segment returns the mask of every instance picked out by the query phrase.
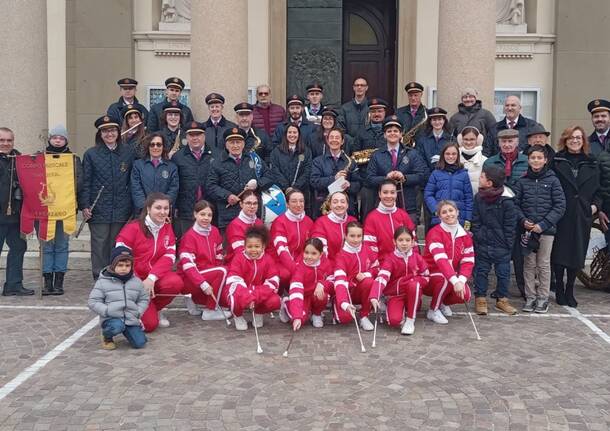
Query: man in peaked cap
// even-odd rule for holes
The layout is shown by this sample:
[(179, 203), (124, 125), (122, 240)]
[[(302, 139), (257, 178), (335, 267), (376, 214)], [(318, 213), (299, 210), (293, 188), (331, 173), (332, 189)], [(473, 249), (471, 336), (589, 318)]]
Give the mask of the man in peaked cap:
[(122, 118), (121, 113), (123, 109), (126, 105), (135, 105), (141, 113), (143, 118), (144, 124), (146, 124), (149, 113), (145, 106), (140, 103), (135, 95), (136, 93), (138, 81), (132, 78), (123, 78), (116, 81), (120, 89), (120, 96), (118, 100), (110, 105), (107, 110), (107, 115), (116, 118)]
[(206, 130), (206, 145), (216, 154), (224, 149), (224, 145), (223, 134), (227, 129), (236, 127), (236, 124), (226, 119), (223, 114), (225, 99), (223, 95), (216, 92), (212, 92), (205, 97), (205, 102), (208, 108), (209, 116), (205, 122)]
[(603, 151), (610, 148), (609, 142), (610, 122), (610, 102), (603, 99), (595, 99), (588, 104), (587, 108), (590, 113), (593, 126), (595, 130), (589, 137), (590, 150), (592, 155), (597, 156)]
[(315, 82), (306, 86), (306, 94), (307, 102), (304, 108), (304, 116), (308, 121), (317, 125), (320, 125), (321, 119), (321, 114), (325, 107), (323, 106), (321, 102), (323, 98), (323, 86), (319, 82)]
[(256, 153), (266, 161), (268, 161), (272, 148), (269, 136), (265, 131), (265, 130), (253, 127), (253, 105), (246, 102), (241, 102), (234, 106), (234, 110), (236, 115), (237, 124), (241, 130), (243, 130), (246, 136), (245, 141), (246, 141), (244, 151), (247, 153), (251, 151), (256, 147)]
[(412, 81), (406, 84), (404, 88), (407, 94), (408, 100), (408, 104), (397, 109), (396, 113), (403, 125), (403, 130), (406, 132), (421, 122), (425, 116), (426, 112), (426, 108), (421, 102), (424, 88), (422, 84)]
[(179, 104), (181, 111), (181, 125), (183, 128), (189, 123), (193, 121), (193, 115), (190, 108), (180, 102), (180, 96), (185, 87), (185, 84), (183, 80), (177, 77), (171, 77), (165, 80), (166, 91), (165, 92), (165, 99), (151, 107), (147, 125), (147, 132), (151, 133), (160, 130), (160, 120), (164, 105), (169, 102), (175, 101)]
[(278, 125), (272, 138), (272, 146), (274, 148), (280, 144), (286, 128), (290, 124), (296, 125), (299, 128), (303, 142), (307, 142), (311, 134), (318, 126), (305, 119), (303, 114), (304, 110), (304, 100), (300, 95), (293, 94), (287, 98), (286, 105), (287, 107), (288, 117), (287, 121), (282, 124)]

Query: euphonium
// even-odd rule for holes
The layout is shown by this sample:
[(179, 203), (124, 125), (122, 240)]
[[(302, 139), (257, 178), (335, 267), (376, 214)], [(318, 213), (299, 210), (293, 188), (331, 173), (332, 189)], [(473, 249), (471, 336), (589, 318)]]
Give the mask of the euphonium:
[[(329, 194), (322, 204), (320, 210), (322, 214), (323, 215), (327, 215), (330, 210), (330, 204), (331, 194)], [(353, 162), (352, 158), (348, 157), (344, 150), (341, 154), (345, 156), (347, 160), (347, 164), (343, 170), (337, 172), (345, 171), (346, 172), (346, 176), (349, 175), (350, 169)]]

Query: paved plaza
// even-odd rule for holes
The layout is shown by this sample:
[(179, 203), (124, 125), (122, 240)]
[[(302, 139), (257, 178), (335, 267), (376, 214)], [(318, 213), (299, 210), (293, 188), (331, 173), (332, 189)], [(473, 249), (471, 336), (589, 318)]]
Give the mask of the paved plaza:
[[(552, 304), (548, 316), (533, 315), (473, 317), (483, 340), (477, 341), (464, 306), (453, 307), (458, 313), (447, 326), (434, 325), (419, 314), (414, 337), (404, 337), (384, 326), (380, 327), (376, 348), (371, 348), (372, 333), (363, 333), (367, 353), (361, 353), (354, 325), (334, 326), (327, 315), (325, 328), (316, 331), (309, 325), (296, 335), (288, 358), (282, 356), (290, 335), (289, 326), (268, 318), (259, 333), (264, 354), (257, 354), (254, 332), (238, 333), (221, 322), (204, 322), (185, 313), (183, 299), (177, 298), (168, 314), (172, 327), (151, 334), (145, 350), (132, 350), (120, 336), (117, 351), (105, 351), (100, 348), (100, 334), (94, 315), (85, 308), (90, 285), (90, 273), (73, 271), (67, 275), (67, 294), (60, 298), (0, 298), (0, 431), (9, 430), (331, 430), (340, 429), (413, 430), (610, 430), (610, 294), (577, 289), (578, 312)], [(37, 285), (36, 272), (27, 271), (27, 288)]]

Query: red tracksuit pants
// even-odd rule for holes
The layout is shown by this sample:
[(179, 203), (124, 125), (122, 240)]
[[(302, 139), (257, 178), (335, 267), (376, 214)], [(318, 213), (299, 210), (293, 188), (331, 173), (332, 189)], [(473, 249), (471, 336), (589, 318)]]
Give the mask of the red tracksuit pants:
[(264, 314), (280, 309), (281, 300), (278, 294), (272, 289), (265, 285), (257, 285), (247, 288), (239, 285), (231, 295), (228, 288), (224, 288), (219, 300), (221, 305), (230, 309), (234, 316), (238, 317), (242, 316), (251, 303), (254, 302), (254, 311), (258, 314)]
[(158, 296), (152, 298), (148, 307), (141, 317), (141, 319), (145, 332), (151, 332), (155, 330), (159, 323), (158, 312), (164, 308), (172, 302), (175, 297), (171, 295), (179, 295), (183, 288), (183, 281), (181, 277), (175, 273), (171, 272), (156, 281), (154, 288), (155, 294), (161, 294), (165, 296)]
[(374, 283), (374, 278), (368, 277), (350, 287), (349, 292), (347, 290), (343, 289), (336, 290), (334, 304), (335, 318), (340, 323), (348, 323), (352, 321), (352, 316), (349, 312), (342, 309), (341, 304), (345, 302), (349, 303), (351, 298), (351, 304), (356, 305), (361, 304), (360, 315), (362, 317), (367, 317), (370, 313), (371, 306), (369, 298), (370, 291)]
[(455, 293), (452, 285), (441, 273), (434, 273), (430, 275), (430, 280), (427, 286), (423, 290), (424, 295), (432, 297), (430, 304), (430, 309), (437, 310), (441, 304), (450, 305), (469, 301), (471, 297), (471, 292), (469, 287), (465, 284), (464, 295), (464, 301)]
[(403, 320), (405, 312), (408, 318), (414, 319), (421, 301), (422, 294), (426, 284), (425, 279), (417, 277), (408, 279), (399, 279), (395, 288), (393, 290), (397, 293), (394, 295), (386, 295), (387, 299), (386, 316), (389, 326), (399, 326)]
[[(213, 267), (208, 269), (200, 271), (200, 273), (211, 286), (215, 297), (219, 299), (219, 292), (224, 289), (227, 273), (226, 267)], [(192, 301), (213, 311), (216, 307), (216, 304), (211, 295), (205, 295), (199, 285), (194, 284), (185, 276), (184, 283), (183, 294), (191, 294)]]
[(314, 294), (314, 290), (309, 294), (305, 294), (303, 301), (303, 309), (302, 316), (293, 316), (290, 311), (292, 307), (291, 308), (290, 300), (286, 300), (286, 309), (287, 313), (291, 320), (298, 319), (304, 321), (308, 320), (311, 315), (321, 315), (325, 308), (329, 298), (328, 292), (327, 294), (326, 291), (322, 300), (318, 299)]

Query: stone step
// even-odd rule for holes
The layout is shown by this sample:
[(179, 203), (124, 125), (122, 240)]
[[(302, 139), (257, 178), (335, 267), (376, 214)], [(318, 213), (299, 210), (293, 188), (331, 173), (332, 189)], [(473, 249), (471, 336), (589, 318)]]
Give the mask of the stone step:
[[(69, 252), (68, 269), (73, 270), (91, 270), (91, 257), (89, 252), (82, 252), (74, 251), (76, 252)], [(40, 260), (38, 251), (26, 251), (24, 258), (24, 262), (23, 269), (30, 270), (40, 270)], [(0, 256), (0, 268), (2, 269), (6, 268), (6, 258), (7, 252), (5, 249)]]

